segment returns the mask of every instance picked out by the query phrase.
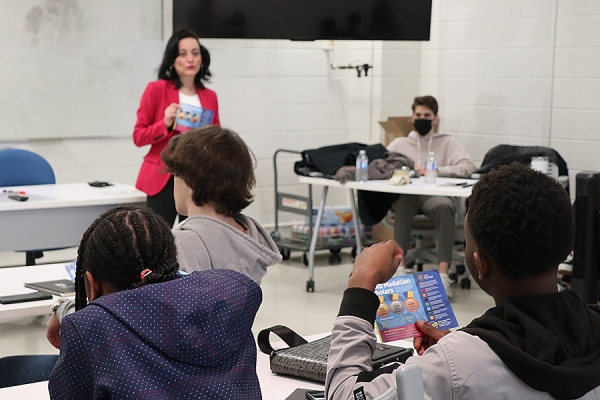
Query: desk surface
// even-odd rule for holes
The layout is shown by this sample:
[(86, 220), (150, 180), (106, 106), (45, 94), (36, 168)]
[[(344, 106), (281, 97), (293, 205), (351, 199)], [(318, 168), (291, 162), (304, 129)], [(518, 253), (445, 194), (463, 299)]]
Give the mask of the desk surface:
[(67, 184), (35, 185), (29, 186), (3, 187), (0, 190), (25, 191), (29, 199), (22, 202), (9, 199), (7, 193), (0, 193), (0, 212), (40, 209), (104, 205), (121, 204), (142, 203), (146, 202), (146, 194), (129, 185), (115, 183), (113, 186), (98, 188), (89, 186), (87, 183), (71, 183)]
[(110, 209), (122, 204), (146, 204), (146, 195), (142, 192), (129, 185), (119, 184), (112, 186), (100, 188), (92, 187), (85, 183), (73, 183), (71, 184), (39, 185), (1, 188), (0, 189), (17, 191), (24, 190), (29, 199), (21, 202), (10, 199), (7, 193), (0, 192), (0, 245), (0, 251), (24, 251), (67, 248), (78, 245), (84, 232), (97, 217)]
[(476, 180), (455, 178), (446, 178), (438, 177), (435, 184), (426, 184), (424, 178), (412, 178), (410, 184), (399, 186), (388, 184), (388, 180), (371, 180), (364, 182), (349, 181), (344, 184), (334, 180), (330, 179), (299, 176), (300, 183), (360, 190), (379, 192), (418, 195), (444, 196), (455, 197), (469, 197), (473, 186), (461, 187), (455, 185), (461, 183), (473, 184), (477, 182)]
[[(319, 390), (323, 390), (324, 385), (306, 380), (273, 374), (270, 370), (269, 363), (269, 356), (258, 350), (257, 359), (257, 373), (261, 388), (263, 400), (285, 400), (292, 392), (298, 388)], [(45, 381), (32, 384), (0, 389), (0, 398), (33, 398), (42, 400), (49, 399), (48, 389), (47, 388), (48, 382)], [(390, 342), (390, 344), (412, 348), (412, 342), (408, 341)], [(319, 334), (306, 337), (307, 341), (312, 341), (327, 335), (325, 334)]]
[[(70, 279), (69, 275), (64, 267), (64, 263), (53, 264), (6, 268), (0, 268), (0, 296), (30, 293), (35, 291), (22, 285), (26, 282), (37, 282), (64, 279)], [(49, 315), (50, 306), (57, 300), (45, 300), (12, 304), (0, 304), (0, 321), (8, 319), (19, 318), (42, 315)]]

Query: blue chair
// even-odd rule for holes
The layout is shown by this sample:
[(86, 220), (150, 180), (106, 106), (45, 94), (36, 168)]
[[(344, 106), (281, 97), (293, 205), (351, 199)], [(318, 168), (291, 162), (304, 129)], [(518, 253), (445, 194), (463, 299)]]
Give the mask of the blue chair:
[(0, 151), (0, 171), (3, 171), (0, 175), (0, 187), (48, 184), (56, 184), (55, 176), (52, 168), (48, 162), (41, 156), (33, 152), (21, 149), (8, 148)]
[[(21, 149), (10, 148), (0, 150), (0, 187), (15, 186), (24, 186), (46, 184), (56, 184), (55, 177), (52, 167), (42, 156), (30, 151)], [(35, 259), (43, 256), (42, 250), (36, 251), (26, 251), (26, 265), (35, 265)]]

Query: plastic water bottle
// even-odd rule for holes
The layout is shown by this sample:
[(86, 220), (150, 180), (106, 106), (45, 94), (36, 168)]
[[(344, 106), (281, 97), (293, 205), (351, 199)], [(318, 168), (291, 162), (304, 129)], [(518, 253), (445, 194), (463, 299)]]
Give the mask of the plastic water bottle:
[(437, 174), (437, 164), (434, 157), (434, 152), (429, 152), (425, 167), (425, 182), (429, 184), (431, 184), (435, 183)]
[(356, 169), (355, 180), (359, 182), (364, 182), (368, 180), (368, 165), (369, 161), (367, 156), (365, 150), (360, 150), (358, 155), (356, 159)]

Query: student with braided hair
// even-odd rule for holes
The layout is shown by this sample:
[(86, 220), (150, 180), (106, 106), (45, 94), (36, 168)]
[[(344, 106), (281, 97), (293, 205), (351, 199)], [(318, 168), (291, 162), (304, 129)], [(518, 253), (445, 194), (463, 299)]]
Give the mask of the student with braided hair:
[(159, 220), (155, 214), (141, 209), (126, 207), (118, 207), (107, 212), (95, 220), (84, 234), (78, 249), (77, 266), (75, 279), (76, 297), (76, 310), (82, 310), (88, 303), (88, 299), (94, 299), (104, 294), (138, 287), (145, 284), (168, 281), (175, 278), (179, 268), (176, 258), (176, 248), (170, 244), (173, 240), (169, 228)]
[(50, 377), (49, 387), (51, 399), (141, 398), (252, 399), (261, 397), (256, 370), (256, 349), (251, 327), (262, 298), (260, 287), (249, 278), (235, 271), (227, 270), (204, 271), (182, 276), (178, 271), (177, 253), (172, 233), (164, 221), (152, 212), (133, 207), (120, 207), (104, 213), (86, 230), (78, 250), (76, 280), (76, 311), (62, 319), (60, 355)]

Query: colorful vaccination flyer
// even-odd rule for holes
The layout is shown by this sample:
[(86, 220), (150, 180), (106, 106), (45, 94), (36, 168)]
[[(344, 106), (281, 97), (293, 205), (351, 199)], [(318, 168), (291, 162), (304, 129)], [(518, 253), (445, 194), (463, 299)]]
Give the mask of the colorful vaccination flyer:
[(431, 270), (392, 278), (387, 283), (376, 285), (375, 294), (379, 297), (380, 303), (376, 317), (376, 323), (382, 342), (387, 342), (414, 337), (422, 335), (416, 326), (418, 320), (426, 321), (434, 327), (441, 329), (450, 329), (458, 326), (456, 318), (451, 307), (439, 274), (436, 270)]
[(184, 132), (193, 129), (208, 125), (212, 122), (214, 111), (185, 104), (181, 104), (177, 112), (176, 119), (173, 128), (174, 129), (180, 132)]

